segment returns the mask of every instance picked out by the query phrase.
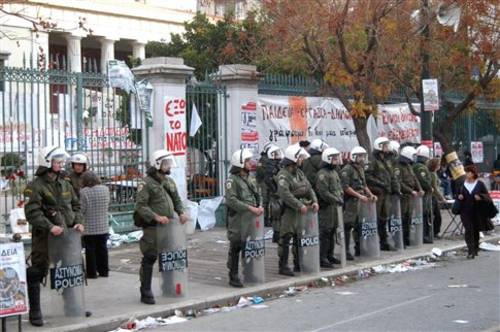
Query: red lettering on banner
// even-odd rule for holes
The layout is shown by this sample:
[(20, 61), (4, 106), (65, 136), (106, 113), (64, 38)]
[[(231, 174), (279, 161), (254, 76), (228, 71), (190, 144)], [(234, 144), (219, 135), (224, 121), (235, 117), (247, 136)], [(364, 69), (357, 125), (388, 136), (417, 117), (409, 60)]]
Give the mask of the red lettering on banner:
[(167, 150), (172, 152), (175, 155), (184, 155), (187, 148), (187, 133), (183, 132), (176, 132), (172, 133), (166, 133), (166, 144)]

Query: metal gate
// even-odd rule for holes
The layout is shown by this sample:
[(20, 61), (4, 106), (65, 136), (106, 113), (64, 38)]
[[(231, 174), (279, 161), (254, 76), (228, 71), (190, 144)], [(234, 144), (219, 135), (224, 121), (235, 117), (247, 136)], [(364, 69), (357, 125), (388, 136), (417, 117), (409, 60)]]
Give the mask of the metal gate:
[(186, 90), (187, 110), (188, 108), (187, 121), (187, 127), (189, 129), (192, 117), (193, 107), (194, 105), (203, 124), (199, 129), (195, 136), (188, 138), (188, 143), (187, 166), (186, 173), (188, 184), (188, 198), (191, 200), (196, 200), (218, 196), (223, 193), (223, 186), (229, 166), (226, 148), (227, 137), (223, 135), (226, 124), (226, 110), (227, 106), (226, 99), (227, 98), (225, 86), (221, 86), (209, 81), (194, 85), (187, 85)]
[(95, 73), (76, 73), (60, 70), (41, 70), (30, 68), (13, 68), (5, 67), (0, 69), (0, 201), (1, 214), (6, 218), (10, 210), (22, 202), (24, 189), (27, 182), (31, 180), (36, 169), (39, 149), (47, 145), (58, 145), (65, 148), (69, 153), (85, 152), (91, 161), (91, 169), (99, 174), (103, 183), (109, 186), (112, 195), (111, 204), (111, 211), (126, 211), (132, 209), (138, 179), (144, 171), (145, 154), (146, 146), (145, 123), (134, 96), (109, 86), (106, 76)]

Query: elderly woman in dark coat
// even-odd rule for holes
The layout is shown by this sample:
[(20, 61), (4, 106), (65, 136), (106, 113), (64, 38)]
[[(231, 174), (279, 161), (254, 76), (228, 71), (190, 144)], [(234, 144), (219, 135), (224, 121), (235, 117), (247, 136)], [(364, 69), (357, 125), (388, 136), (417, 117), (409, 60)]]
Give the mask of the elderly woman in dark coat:
[(487, 231), (487, 224), (488, 220), (487, 211), (488, 203), (491, 202), (491, 198), (485, 185), (483, 182), (478, 180), (478, 172), (476, 167), (472, 165), (465, 166), (466, 178), (463, 184), (457, 190), (458, 198), (461, 202), (460, 215), (465, 231), (465, 239), (468, 250), (468, 259), (472, 259), (478, 255), (479, 247), (479, 231)]

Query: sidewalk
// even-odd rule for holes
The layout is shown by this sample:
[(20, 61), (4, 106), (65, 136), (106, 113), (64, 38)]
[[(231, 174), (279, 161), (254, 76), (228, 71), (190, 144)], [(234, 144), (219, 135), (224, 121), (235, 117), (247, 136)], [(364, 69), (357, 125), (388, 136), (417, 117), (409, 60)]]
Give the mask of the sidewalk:
[[(34, 328), (27, 322), (27, 316), (23, 318), (23, 330), (31, 331), (107, 331), (115, 328), (133, 316), (139, 318), (149, 316), (167, 316), (173, 314), (175, 309), (205, 309), (217, 304), (222, 305), (236, 301), (240, 296), (267, 295), (282, 291), (290, 286), (307, 284), (322, 277), (329, 277), (354, 273), (360, 270), (382, 264), (388, 264), (422, 256), (428, 256), (434, 246), (444, 251), (456, 250), (465, 247), (463, 236), (447, 239), (436, 240), (434, 244), (428, 244), (418, 248), (410, 248), (403, 252), (382, 252), (380, 259), (357, 259), (353, 262), (349, 262), (345, 268), (325, 269), (319, 274), (299, 275), (292, 278), (278, 275), (277, 245), (266, 239), (266, 283), (239, 289), (228, 287), (227, 269), (225, 264), (228, 247), (224, 229), (217, 228), (207, 232), (197, 232), (189, 238), (188, 244), (189, 260), (189, 275), (188, 296), (181, 298), (165, 298), (160, 295), (159, 279), (152, 280), (156, 297), (156, 305), (145, 305), (139, 302), (139, 279), (138, 274), (140, 255), (137, 243), (110, 250), (110, 277), (89, 280), (89, 286), (85, 288), (86, 308), (94, 313), (91, 317), (72, 321), (53, 313), (55, 307), (50, 300), (48, 287), (42, 289), (42, 307), (45, 323), (44, 328)], [(494, 233), (481, 240), (488, 241), (500, 239), (500, 234)], [(15, 319), (11, 318), (8, 325), (11, 330), (17, 328)], [(443, 230), (451, 219), (444, 215)]]

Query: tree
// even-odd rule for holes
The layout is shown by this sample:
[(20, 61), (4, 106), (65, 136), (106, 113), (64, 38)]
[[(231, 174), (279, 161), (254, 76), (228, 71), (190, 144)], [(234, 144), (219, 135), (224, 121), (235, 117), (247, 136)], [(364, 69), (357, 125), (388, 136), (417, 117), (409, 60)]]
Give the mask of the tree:
[[(392, 91), (393, 85), (388, 65), (394, 59), (395, 51), (392, 38), (397, 33), (396, 24), (401, 18), (396, 15), (396, 9), (405, 8), (409, 10), (413, 3), (402, 0), (378, 0), (364, 1), (360, 0), (324, 1), (311, 1), (293, 0), (287, 1), (269, 0), (264, 2), (264, 18), (269, 26), (267, 38), (268, 53), (273, 54), (276, 58), (293, 53), (296, 57), (298, 66), (305, 66), (310, 74), (325, 81), (326, 85), (323, 93), (337, 97), (352, 116), (359, 144), (371, 151), (367, 129), (368, 116), (376, 112), (377, 104), (382, 103)], [(281, 38), (271, 38), (277, 35)]]
[(199, 13), (191, 21), (184, 24), (185, 31), (182, 35), (178, 34), (172, 34), (170, 42), (166, 43), (162, 42), (151, 42), (147, 44), (146, 49), (147, 56), (169, 56), (182, 57), (186, 64), (195, 68), (195, 74), (198, 79), (202, 79), (206, 73), (215, 71), (220, 64), (237, 63), (241, 63), (245, 64), (252, 63), (256, 54), (254, 46), (260, 44), (260, 35), (261, 27), (258, 23), (253, 13), (250, 13), (246, 19), (242, 21), (236, 21), (231, 14), (226, 15), (222, 21), (212, 22), (203, 14)]
[[(421, 99), (420, 86), (420, 73), (422, 65), (420, 51), (429, 54), (429, 64), (431, 76), (439, 80), (442, 103), (440, 111), (441, 122), (434, 122), (434, 136), (441, 144), (445, 153), (452, 150), (451, 141), (452, 130), (443, 130), (442, 124), (453, 124), (465, 112), (474, 108), (476, 100), (480, 98), (487, 100), (497, 100), (500, 95), (500, 81), (498, 75), (500, 67), (499, 50), (500, 26), (499, 9), (495, 6), (496, 0), (459, 0), (449, 3), (444, 3), (439, 7), (430, 8), (431, 12), (436, 13), (452, 6), (461, 10), (460, 21), (457, 31), (450, 27), (440, 25), (436, 19), (435, 15), (427, 15), (430, 20), (421, 22), (420, 25), (428, 24), (430, 32), (430, 40), (419, 47), (401, 53), (400, 59), (392, 69), (394, 75), (404, 92), (411, 108), (410, 98)], [(397, 35), (394, 43), (404, 43), (404, 35)], [(451, 95), (459, 100), (453, 101)], [(415, 114), (419, 112), (412, 109)]]

